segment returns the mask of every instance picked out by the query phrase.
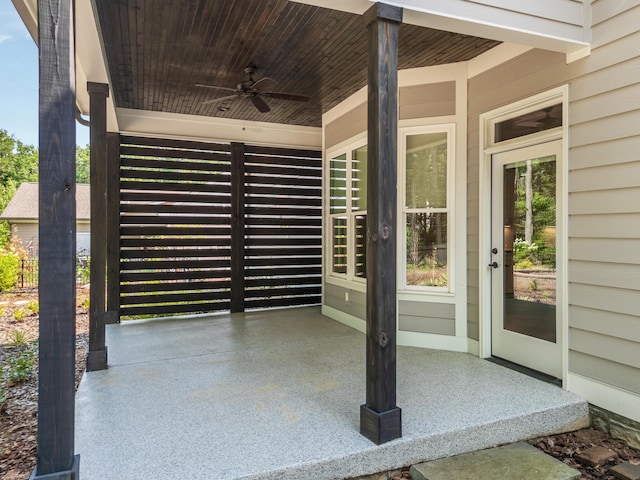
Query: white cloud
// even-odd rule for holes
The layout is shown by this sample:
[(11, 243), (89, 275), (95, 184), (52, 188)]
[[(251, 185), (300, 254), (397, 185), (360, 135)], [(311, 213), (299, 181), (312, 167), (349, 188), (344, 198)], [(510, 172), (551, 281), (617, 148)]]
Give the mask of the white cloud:
[(1, 44), (6, 41), (12, 38), (12, 35), (6, 34), (0, 34), (0, 44)]

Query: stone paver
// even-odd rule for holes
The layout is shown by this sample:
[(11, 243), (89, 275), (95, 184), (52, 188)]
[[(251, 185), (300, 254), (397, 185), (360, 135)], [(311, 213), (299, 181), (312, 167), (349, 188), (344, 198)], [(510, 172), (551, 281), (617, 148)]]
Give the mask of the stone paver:
[(617, 478), (621, 480), (640, 480), (640, 465), (634, 465), (627, 461), (620, 464), (609, 469), (609, 473), (610, 472)]
[(601, 446), (595, 446), (574, 455), (580, 463), (595, 467), (602, 466), (617, 460), (618, 454), (614, 451)]
[(437, 460), (413, 466), (411, 470), (411, 480), (510, 480), (517, 479), (538, 480), (571, 480), (579, 478), (580, 473), (523, 441), (513, 444)]

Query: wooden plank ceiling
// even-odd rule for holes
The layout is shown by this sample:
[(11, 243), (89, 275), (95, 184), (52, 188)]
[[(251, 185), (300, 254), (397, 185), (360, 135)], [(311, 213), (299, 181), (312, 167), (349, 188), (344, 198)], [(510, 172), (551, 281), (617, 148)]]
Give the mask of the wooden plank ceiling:
[[(358, 15), (281, 0), (110, 0), (96, 2), (116, 107), (297, 125), (321, 126), (321, 115), (365, 85), (367, 68), (367, 33), (362, 18)], [(403, 24), (400, 29), (399, 64), (401, 69), (466, 61), (497, 45), (495, 41)], [(234, 93), (195, 86), (203, 84), (233, 88), (247, 78), (243, 70), (251, 61), (258, 66), (254, 80), (267, 76), (279, 82), (273, 90), (311, 97), (308, 103), (265, 97), (272, 111), (261, 114), (246, 97), (237, 98), (229, 102), (202, 104), (209, 100)], [(220, 106), (229, 106), (228, 110), (221, 111)]]

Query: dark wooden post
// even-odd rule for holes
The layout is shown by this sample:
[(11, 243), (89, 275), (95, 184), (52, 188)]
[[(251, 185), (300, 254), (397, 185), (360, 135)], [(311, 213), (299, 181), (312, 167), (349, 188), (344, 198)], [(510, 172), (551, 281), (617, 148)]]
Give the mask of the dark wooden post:
[(91, 222), (90, 227), (91, 237), (90, 292), (89, 333), (89, 346), (87, 358), (87, 371), (103, 370), (107, 368), (107, 349), (105, 341), (106, 237), (106, 180), (107, 140), (106, 117), (106, 99), (109, 93), (108, 85), (99, 83), (88, 82), (87, 89), (90, 96), (90, 178), (91, 200)]
[(245, 179), (245, 172), (244, 159), (245, 149), (243, 143), (232, 143), (231, 146), (231, 312), (244, 312), (244, 266), (245, 244), (244, 201), (245, 191), (244, 187)]
[(39, 67), (39, 236), (40, 240), (39, 257), (39, 386), (38, 409), (38, 460), (31, 479), (74, 480), (78, 478), (79, 456), (74, 456), (75, 334), (76, 287), (75, 281), (76, 233), (75, 163), (76, 156), (74, 43), (72, 0), (38, 0)]
[(107, 311), (105, 319), (105, 324), (119, 323), (120, 310), (119, 299), (119, 288), (120, 284), (119, 271), (120, 249), (120, 220), (119, 216), (120, 204), (120, 135), (116, 133), (107, 133), (107, 170), (106, 187), (107, 191), (106, 208), (107, 217), (106, 221), (107, 235), (106, 239), (107, 247), (106, 257), (107, 280)]
[(401, 410), (396, 405), (396, 298), (397, 184), (398, 66), (398, 25), (402, 20), (402, 9), (376, 2), (364, 15), (369, 34), (368, 103), (368, 184), (367, 234), (366, 381), (366, 404), (361, 406), (361, 433), (375, 443), (380, 444), (401, 437)]

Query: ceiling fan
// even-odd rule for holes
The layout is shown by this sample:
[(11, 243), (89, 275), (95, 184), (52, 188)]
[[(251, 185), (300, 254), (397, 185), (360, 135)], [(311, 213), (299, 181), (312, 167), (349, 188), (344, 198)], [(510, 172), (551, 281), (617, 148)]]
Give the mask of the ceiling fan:
[(270, 107), (262, 97), (267, 97), (286, 100), (297, 101), (309, 101), (309, 97), (295, 94), (280, 92), (274, 92), (273, 89), (278, 81), (268, 77), (264, 77), (254, 82), (253, 76), (257, 69), (256, 65), (252, 63), (247, 66), (243, 71), (248, 75), (248, 79), (237, 84), (236, 89), (212, 85), (196, 84), (196, 87), (201, 87), (213, 89), (230, 91), (234, 92), (233, 94), (201, 102), (205, 104), (217, 103), (234, 100), (237, 98), (244, 97), (249, 99), (259, 112), (265, 113), (270, 111)]

